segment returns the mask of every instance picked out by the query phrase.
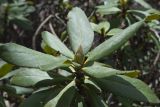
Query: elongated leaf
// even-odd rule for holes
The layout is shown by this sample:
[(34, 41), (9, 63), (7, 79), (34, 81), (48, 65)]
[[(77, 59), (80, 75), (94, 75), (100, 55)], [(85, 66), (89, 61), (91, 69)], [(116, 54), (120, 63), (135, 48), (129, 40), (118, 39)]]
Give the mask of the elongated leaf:
[(137, 77), (139, 73), (139, 71), (138, 70), (128, 71), (117, 70), (112, 68), (106, 67), (99, 65), (94, 64), (94, 65), (88, 67), (84, 67), (83, 69), (85, 72), (86, 73), (91, 76), (98, 78), (103, 78), (108, 77), (114, 75), (122, 74), (126, 75), (130, 75), (133, 76), (133, 73), (135, 77)]
[(135, 101), (147, 102), (154, 103), (160, 103), (160, 101), (156, 95), (154, 93), (145, 83), (140, 80), (132, 78), (122, 75), (117, 75), (119, 76), (114, 76), (108, 77), (104, 79), (95, 79), (95, 80), (97, 83), (102, 89), (103, 90), (108, 91), (108, 90), (114, 94), (118, 96), (119, 96), (131, 99)]
[(100, 96), (97, 95), (93, 90), (93, 88), (88, 86), (89, 88), (86, 90), (90, 100), (89, 100), (91, 107), (108, 107)]
[(73, 80), (72, 82), (67, 85), (58, 95), (47, 103), (44, 107), (70, 107), (70, 104), (73, 98), (76, 91), (75, 84)]
[(40, 81), (47, 79), (52, 79), (48, 74), (47, 72), (42, 71), (38, 69), (28, 68), (20, 68), (19, 71), (21, 71), (17, 73), (11, 78), (10, 82), (13, 84), (21, 86), (32, 86), (39, 82)]
[(134, 35), (143, 24), (143, 21), (139, 21), (141, 22), (138, 22), (128, 27), (124, 30), (120, 33), (122, 34), (118, 34), (110, 38), (98, 46), (93, 50), (89, 53), (87, 61), (93, 61), (101, 58), (110, 54), (119, 48), (126, 42), (127, 42), (127, 40), (133, 36), (134, 36)]
[(36, 51), (33, 50), (20, 45), (18, 45), (14, 43), (6, 43), (8, 44), (1, 45), (0, 48), (0, 57), (7, 62), (20, 66), (27, 67), (39, 68), (43, 70), (51, 70), (58, 67), (63, 66), (64, 66), (63, 62), (67, 60), (66, 59), (65, 57), (56, 57), (49, 55)]
[(121, 10), (119, 8), (115, 7), (111, 7), (107, 8), (109, 7), (103, 7), (105, 8), (100, 8), (96, 10), (98, 11), (95, 11), (103, 15), (115, 14), (120, 12)]
[(64, 42), (63, 44), (57, 36), (50, 33), (46, 31), (45, 31), (43, 32), (42, 33), (42, 37), (45, 43), (50, 47), (56, 50), (57, 51), (58, 51), (62, 54), (68, 57), (73, 59), (74, 58), (74, 54), (64, 45)]
[(80, 8), (76, 7), (74, 8), (69, 12), (68, 17), (69, 20), (67, 25), (68, 27), (68, 31), (71, 44), (72, 48), (74, 50), (75, 54), (81, 45), (82, 46), (83, 52), (85, 55), (88, 52), (92, 45), (92, 44), (94, 37), (94, 33), (88, 20), (85, 14)]
[(35, 105), (38, 107), (44, 107), (45, 104), (54, 97), (60, 92), (60, 89), (56, 88), (52, 88), (52, 89), (43, 90), (32, 94), (30, 97), (25, 100), (24, 101), (20, 106), (21, 107), (35, 107)]

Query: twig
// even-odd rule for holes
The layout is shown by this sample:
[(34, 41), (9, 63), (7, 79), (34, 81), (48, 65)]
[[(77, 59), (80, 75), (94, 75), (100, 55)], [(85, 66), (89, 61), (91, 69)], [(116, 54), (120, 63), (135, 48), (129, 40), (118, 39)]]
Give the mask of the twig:
[(108, 102), (109, 107), (110, 106), (112, 99), (113, 95), (111, 94), (110, 94), (107, 100)]
[(55, 16), (60, 22), (66, 26), (66, 24), (58, 15), (60, 14), (56, 13)]
[(89, 16), (88, 19), (90, 19), (93, 15), (95, 12), (95, 10), (93, 10)]
[(157, 31), (153, 29), (150, 29), (155, 35), (157, 38), (160, 43), (160, 37)]
[(156, 65), (160, 57), (160, 50), (156, 56), (155, 61), (154, 59), (153, 66), (155, 66)]
[(50, 20), (53, 16), (54, 15), (49, 15), (39, 26), (34, 34), (34, 35), (32, 39), (32, 48), (36, 50), (36, 39), (38, 34), (40, 30), (43, 26), (43, 25), (47, 23), (49, 19)]
[(56, 35), (56, 34), (52, 25), (50, 21), (49, 23), (49, 27), (52, 33), (52, 34)]

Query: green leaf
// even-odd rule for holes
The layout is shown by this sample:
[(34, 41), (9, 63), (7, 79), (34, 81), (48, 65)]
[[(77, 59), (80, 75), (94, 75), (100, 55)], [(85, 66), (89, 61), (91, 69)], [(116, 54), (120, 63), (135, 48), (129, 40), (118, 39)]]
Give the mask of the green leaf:
[(106, 21), (102, 22), (97, 25), (93, 23), (90, 23), (92, 27), (92, 29), (96, 32), (100, 34), (104, 34), (108, 31), (110, 27), (110, 23)]
[(121, 33), (122, 34), (118, 34), (110, 38), (101, 44), (91, 51), (88, 55), (88, 57), (87, 61), (92, 61), (97, 60), (101, 58), (110, 54), (119, 48), (131, 38), (139, 29), (143, 24), (144, 21), (139, 21), (123, 30)]
[(80, 46), (82, 46), (83, 52), (85, 54), (89, 51), (92, 45), (92, 44), (94, 37), (94, 33), (88, 20), (86, 15), (85, 14), (80, 8), (76, 7), (74, 8), (69, 12), (68, 17), (69, 20), (67, 24), (68, 28), (69, 37), (71, 44), (72, 48), (76, 54), (76, 52), (77, 52)]
[(102, 91), (99, 86), (92, 81), (87, 78), (86, 77), (84, 82), (86, 85), (90, 85), (91, 86), (92, 85), (94, 87), (100, 92)]
[(120, 102), (121, 102), (123, 106), (121, 107), (132, 107), (133, 101), (127, 98), (121, 97), (117, 97), (119, 101)]
[(74, 96), (76, 92), (75, 83), (73, 80), (72, 82), (67, 85), (59, 94), (47, 103), (44, 107), (70, 107), (70, 103), (71, 103)]
[(63, 44), (57, 36), (50, 33), (46, 31), (45, 31), (43, 32), (42, 33), (42, 37), (44, 41), (47, 45), (55, 50), (60, 52), (62, 54), (68, 57), (73, 59), (74, 58), (74, 54), (66, 47), (64, 43)]
[(49, 79), (40, 81), (34, 85), (36, 86), (34, 87), (39, 87), (37, 88), (41, 87), (44, 87), (56, 85), (59, 85), (72, 80), (71, 79), (71, 78), (60, 76), (57, 76), (53, 77), (53, 79)]
[(29, 94), (33, 92), (33, 89), (31, 88), (26, 88), (12, 85), (7, 85), (9, 84), (2, 86), (0, 86), (0, 89), (1, 91), (5, 91), (9, 93), (16, 94)]
[(88, 89), (86, 89), (87, 93), (89, 97), (89, 102), (91, 106), (92, 107), (108, 107), (100, 96), (99, 96), (93, 91), (93, 87), (89, 87), (89, 85), (87, 85)]
[(5, 61), (15, 65), (26, 67), (38, 68), (44, 70), (51, 70), (58, 67), (65, 66), (63, 63), (67, 60), (66, 59), (65, 57), (56, 57), (49, 55), (36, 51), (33, 50), (17, 44), (13, 43), (6, 43), (8, 44), (1, 45), (0, 48), (0, 57)]
[(2, 77), (12, 70), (13, 66), (14, 65), (9, 64), (6, 62), (2, 60), (0, 60), (0, 77)]
[(121, 10), (119, 8), (115, 7), (109, 7), (109, 8), (104, 6), (103, 8), (98, 8), (96, 12), (97, 12), (103, 15), (115, 14), (121, 12)]
[(111, 68), (95, 64), (94, 65), (87, 67), (85, 67), (81, 70), (85, 71), (85, 73), (93, 77), (98, 78), (103, 78), (108, 77), (114, 75), (122, 74), (125, 75), (129, 75), (137, 77), (139, 73), (139, 71), (138, 70), (126, 71), (118, 70)]
[(13, 84), (21, 86), (32, 86), (34, 85), (40, 81), (47, 79), (53, 79), (47, 74), (49, 73), (39, 70), (41, 69), (26, 68), (21, 68), (17, 70), (21, 71), (17, 73), (11, 78), (10, 82)]
[(114, 28), (110, 30), (106, 35), (107, 35), (111, 36), (120, 34), (123, 30), (118, 28)]
[(148, 9), (152, 8), (150, 4), (149, 4), (144, 0), (133, 0), (135, 1), (144, 7)]
[(109, 91), (118, 96), (124, 97), (132, 100), (135, 101), (147, 102), (154, 103), (160, 103), (160, 101), (156, 95), (154, 93), (145, 83), (140, 80), (132, 78), (122, 75), (118, 75), (116, 76), (111, 76), (104, 79), (94, 79), (97, 83), (102, 89), (102, 90), (107, 91)]
[(30, 97), (23, 101), (20, 105), (20, 107), (35, 107), (35, 105), (38, 107), (44, 107), (45, 104), (54, 97), (60, 92), (60, 89), (56, 88), (52, 88), (50, 89), (39, 91), (37, 92), (32, 94)]

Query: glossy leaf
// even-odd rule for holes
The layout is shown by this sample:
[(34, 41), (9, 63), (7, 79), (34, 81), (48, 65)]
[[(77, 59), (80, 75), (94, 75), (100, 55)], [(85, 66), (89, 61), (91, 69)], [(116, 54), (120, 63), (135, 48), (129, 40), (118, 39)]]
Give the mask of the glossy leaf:
[(132, 78), (122, 75), (116, 75), (118, 76), (114, 76), (108, 77), (104, 79), (95, 79), (95, 80), (97, 83), (102, 89), (103, 90), (108, 91), (108, 90), (114, 94), (115, 95), (127, 98), (132, 100), (135, 101), (147, 102), (154, 103), (160, 103), (160, 101), (156, 95), (154, 93), (145, 83), (140, 80)]
[(38, 68), (44, 70), (51, 70), (58, 67), (62, 66), (66, 66), (63, 64), (66, 60), (66, 58), (64, 57), (56, 57), (49, 55), (36, 51), (33, 50), (17, 44), (13, 43), (6, 43), (8, 44), (1, 45), (0, 48), (0, 57), (7, 62), (8, 62), (12, 64), (19, 65), (17, 66), (29, 67)]
[(13, 84), (20, 86), (32, 86), (39, 82), (40, 81), (47, 79), (52, 79), (48, 74), (47, 72), (42, 71), (38, 69), (28, 68), (20, 68), (19, 71), (21, 71), (17, 73), (11, 78), (10, 82)]
[(94, 49), (88, 54), (88, 58), (87, 61), (92, 61), (97, 60), (101, 58), (110, 54), (119, 48), (133, 36), (134, 36), (134, 35), (139, 29), (143, 24), (143, 21), (139, 21), (141, 22), (136, 22), (136, 23), (128, 27), (121, 32), (121, 34), (114, 35), (114, 36), (105, 41)]
[(47, 103), (44, 107), (70, 107), (70, 103), (71, 103), (73, 98), (76, 91), (75, 84), (73, 80), (72, 82), (67, 85), (59, 94)]
[(73, 59), (74, 58), (74, 54), (66, 47), (64, 43), (63, 44), (57, 36), (50, 33), (46, 31), (45, 31), (43, 32), (42, 33), (42, 37), (44, 41), (47, 45), (55, 50), (60, 52), (62, 54), (68, 57)]
[(69, 12), (68, 16), (68, 20), (69, 20), (67, 24), (68, 28), (69, 37), (71, 44), (72, 48), (76, 54), (76, 52), (77, 52), (80, 46), (82, 46), (83, 52), (85, 54), (89, 51), (92, 45), (92, 44), (94, 37), (94, 33), (88, 20), (86, 15), (85, 14), (80, 8), (76, 7), (74, 8)]
[(84, 67), (83, 69), (85, 72), (86, 73), (91, 76), (94, 77), (99, 78), (103, 78), (108, 77), (114, 75), (122, 74), (125, 75), (129, 75), (133, 76), (133, 74), (136, 78), (138, 76), (139, 72), (138, 70), (126, 71), (118, 70), (111, 68), (99, 65), (94, 64), (94, 65), (88, 67)]

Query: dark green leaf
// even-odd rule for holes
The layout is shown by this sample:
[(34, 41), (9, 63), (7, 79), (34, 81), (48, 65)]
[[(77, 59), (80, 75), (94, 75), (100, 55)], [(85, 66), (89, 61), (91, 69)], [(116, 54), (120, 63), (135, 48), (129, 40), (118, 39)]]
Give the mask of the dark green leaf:
[(114, 94), (118, 96), (124, 97), (132, 100), (135, 101), (147, 102), (154, 103), (160, 103), (160, 101), (156, 95), (154, 93), (145, 83), (140, 80), (132, 78), (122, 75), (119, 75), (115, 76), (111, 76), (104, 79), (94, 79), (97, 83), (102, 89), (103, 90), (108, 91), (108, 90)]
[(35, 105), (38, 107), (44, 107), (45, 104), (50, 100), (56, 96), (60, 91), (61, 90), (56, 88), (52, 88), (50, 89), (39, 91), (37, 92), (32, 94), (30, 97), (25, 100), (24, 101), (20, 106), (21, 107), (35, 107)]
[(70, 107), (70, 103), (71, 103), (75, 93), (76, 92), (75, 83), (73, 80), (72, 82), (67, 85), (59, 94), (47, 103), (44, 107)]
[(5, 91), (9, 93), (16, 94), (29, 94), (33, 92), (33, 89), (31, 88), (26, 88), (12, 85), (3, 85), (5, 86), (0, 86), (0, 90), (3, 91)]
[(11, 21), (16, 24), (20, 27), (26, 30), (32, 30), (32, 22), (26, 18), (22, 16), (17, 16)]
[(0, 107), (6, 107), (3, 97), (4, 96), (0, 96)]
[(108, 107), (100, 96), (99, 96), (94, 92), (92, 87), (86, 86), (90, 88), (86, 89), (87, 93), (89, 97), (89, 100), (91, 107)]

